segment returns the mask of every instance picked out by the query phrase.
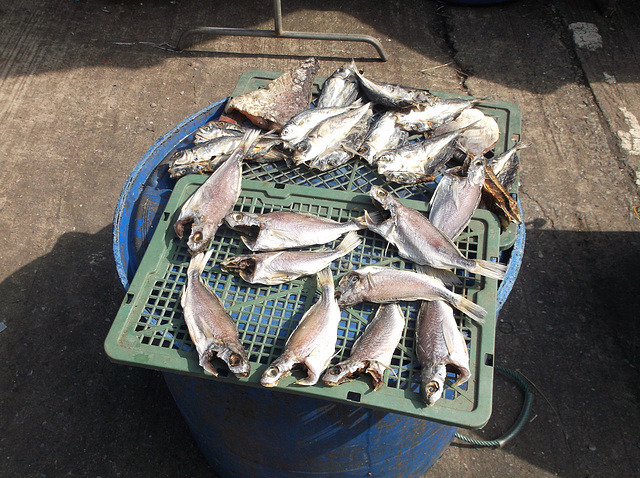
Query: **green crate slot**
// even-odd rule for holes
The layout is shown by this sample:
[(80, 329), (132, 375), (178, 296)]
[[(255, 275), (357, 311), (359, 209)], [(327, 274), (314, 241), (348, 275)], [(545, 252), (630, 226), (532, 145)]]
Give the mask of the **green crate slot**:
[[(205, 374), (198, 364), (198, 357), (183, 319), (180, 299), (190, 255), (184, 241), (177, 238), (172, 227), (182, 204), (207, 177), (190, 175), (179, 181), (172, 195), (105, 343), (106, 350), (114, 361), (258, 387), (261, 374), (282, 351), (288, 337), (304, 313), (317, 298), (315, 277), (301, 278), (282, 285), (268, 286), (247, 284), (238, 275), (223, 273), (218, 264), (228, 256), (249, 252), (240, 239), (240, 234), (222, 225), (211, 246), (215, 251), (202, 276), (220, 297), (238, 326), (240, 337), (252, 363), (249, 377), (240, 379), (229, 373), (222, 361), (217, 362), (218, 378)], [(306, 373), (298, 371), (280, 381), (277, 390), (354, 404), (465, 427), (480, 427), (489, 419), (491, 406), (492, 368), (484, 364), (484, 354), (493, 354), (495, 319), (496, 281), (460, 271), (455, 271), (465, 278), (465, 287), (455, 289), (488, 309), (487, 323), (480, 328), (459, 312), (456, 318), (469, 348), (472, 377), (468, 383), (454, 389), (455, 376), (451, 375), (443, 397), (433, 408), (424, 405), (419, 395), (420, 368), (415, 356), (414, 333), (418, 302), (405, 302), (401, 304), (407, 323), (402, 339), (393, 357), (391, 368), (384, 376), (385, 387), (371, 393), (369, 378), (365, 376), (333, 388), (320, 383), (309, 388), (293, 384)], [(261, 213), (276, 210), (289, 210), (317, 214), (343, 222), (375, 209), (367, 194), (291, 185), (280, 188), (274, 184), (244, 179), (242, 195), (235, 207), (237, 211)], [(362, 230), (363, 244), (331, 265), (336, 283), (349, 270), (373, 264), (412, 269), (412, 264), (398, 257), (384, 239), (367, 230)], [(472, 257), (497, 257), (499, 224), (493, 215), (481, 209), (456, 241), (463, 254)], [(365, 303), (343, 311), (339, 327), (334, 364), (348, 357), (353, 344), (377, 309), (377, 305)], [(405, 199), (407, 205), (424, 211), (427, 205), (424, 201)], [(341, 238), (328, 246), (334, 247)]]

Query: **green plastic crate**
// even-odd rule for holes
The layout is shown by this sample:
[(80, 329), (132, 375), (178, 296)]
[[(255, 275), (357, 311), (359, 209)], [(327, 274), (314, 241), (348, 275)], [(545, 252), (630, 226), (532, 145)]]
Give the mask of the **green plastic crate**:
[[(304, 313), (317, 298), (315, 277), (303, 278), (278, 286), (249, 285), (238, 276), (222, 272), (218, 263), (229, 256), (248, 252), (235, 231), (222, 225), (211, 246), (216, 250), (203, 274), (220, 297), (237, 324), (241, 340), (250, 357), (251, 369), (250, 377), (238, 378), (230, 373), (222, 361), (215, 362), (220, 377), (213, 377), (202, 370), (183, 318), (180, 299), (190, 255), (184, 240), (180, 241), (173, 231), (173, 224), (184, 201), (206, 180), (206, 176), (188, 175), (177, 183), (105, 341), (105, 349), (112, 360), (129, 365), (258, 387), (261, 374), (282, 351), (286, 340)], [(415, 355), (414, 333), (418, 302), (401, 302), (407, 322), (403, 337), (394, 355), (390, 372), (386, 370), (382, 389), (372, 393), (368, 375), (333, 388), (320, 383), (310, 387), (295, 385), (294, 381), (306, 374), (295, 370), (292, 376), (281, 379), (275, 390), (363, 406), (466, 428), (483, 427), (491, 416), (497, 281), (467, 274), (466, 287), (456, 289), (485, 308), (488, 312), (485, 325), (478, 326), (456, 310), (455, 316), (468, 347), (472, 377), (466, 384), (454, 388), (455, 375), (449, 374), (443, 397), (432, 407), (426, 406), (419, 395), (420, 366)], [(425, 212), (436, 184), (427, 183), (416, 186), (390, 185), (363, 161), (357, 159), (336, 170), (322, 173), (303, 166), (290, 169), (283, 163), (245, 164), (242, 194), (234, 210), (260, 213), (275, 210), (289, 210), (307, 212), (344, 221), (375, 209), (367, 193), (373, 184), (381, 185), (401, 198), (404, 203)], [(485, 259), (496, 258), (515, 238), (515, 231), (501, 231), (497, 217), (479, 208), (470, 224), (455, 241), (464, 255)], [(363, 229), (363, 244), (331, 265), (336, 283), (349, 270), (373, 264), (411, 268), (382, 237)], [(348, 357), (351, 347), (377, 309), (377, 305), (366, 303), (343, 311), (333, 364)], [(502, 136), (495, 149), (497, 155), (519, 138), (520, 115), (516, 105), (490, 100), (479, 105), (483, 111), (497, 119)], [(274, 72), (252, 71), (241, 76), (233, 96), (265, 85), (279, 74)], [(325, 78), (317, 78), (315, 84), (315, 95)]]

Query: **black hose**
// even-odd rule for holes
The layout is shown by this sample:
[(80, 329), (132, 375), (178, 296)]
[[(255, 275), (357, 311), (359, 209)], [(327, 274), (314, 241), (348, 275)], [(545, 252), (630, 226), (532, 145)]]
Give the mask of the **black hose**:
[(524, 425), (529, 414), (532, 405), (533, 395), (524, 380), (516, 373), (502, 366), (495, 366), (494, 368), (512, 377), (524, 393), (524, 402), (518, 418), (512, 428), (501, 437), (493, 440), (481, 440), (468, 437), (457, 432), (455, 434), (455, 438), (479, 448), (484, 447), (496, 447), (501, 448), (515, 436), (516, 436)]

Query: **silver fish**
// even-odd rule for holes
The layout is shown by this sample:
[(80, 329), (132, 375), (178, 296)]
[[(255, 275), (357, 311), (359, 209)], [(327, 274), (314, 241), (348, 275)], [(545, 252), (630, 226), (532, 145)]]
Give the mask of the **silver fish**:
[(351, 65), (347, 65), (334, 71), (331, 76), (326, 79), (322, 86), (316, 105), (318, 108), (340, 106), (347, 106), (351, 104), (356, 100), (359, 91), (358, 86), (358, 80), (356, 74)]
[(187, 281), (181, 296), (181, 304), (189, 333), (199, 355), (199, 364), (207, 371), (217, 377), (218, 373), (211, 363), (212, 359), (216, 356), (224, 361), (232, 372), (239, 377), (245, 377), (249, 375), (250, 365), (247, 355), (238, 337), (238, 331), (235, 323), (226, 311), (221, 300), (207, 284), (201, 276), (203, 270), (214, 251), (212, 249), (205, 253), (200, 253), (192, 256), (187, 271)]
[(239, 124), (218, 120), (213, 120), (196, 129), (193, 142), (196, 144), (203, 143), (222, 136), (242, 136), (250, 129), (254, 129)]
[(459, 175), (463, 167), (457, 167), (445, 171), (430, 201), (429, 221), (437, 228), (451, 239), (455, 239), (469, 223), (480, 201), (482, 194), (482, 189), (485, 179), (485, 164), (484, 157), (472, 159), (465, 176)]
[(408, 131), (421, 132), (428, 132), (444, 124), (457, 118), (463, 110), (474, 106), (487, 98), (460, 99), (456, 98), (439, 98), (430, 104), (424, 103), (396, 113), (396, 123)]
[(347, 234), (339, 245), (334, 249), (323, 249), (315, 251), (283, 251), (241, 255), (228, 258), (222, 261), (221, 265), (222, 269), (228, 272), (237, 271), (244, 280), (253, 284), (258, 283), (268, 285), (282, 284), (302, 276), (312, 275), (327, 267), (335, 260), (347, 254), (360, 245), (362, 240), (356, 231), (352, 231)]
[(261, 384), (266, 387), (274, 387), (282, 377), (289, 376), (294, 365), (301, 364), (306, 368), (308, 374), (306, 378), (298, 380), (296, 384), (308, 386), (313, 385), (319, 380), (321, 374), (327, 366), (335, 352), (338, 325), (341, 319), (341, 312), (334, 297), (334, 287), (333, 278), (330, 268), (325, 268), (317, 274), (318, 283), (321, 289), (321, 296), (303, 316), (296, 328), (286, 342), (283, 353), (266, 369), (261, 378)]
[(485, 154), (493, 148), (499, 139), (500, 135), (499, 127), (495, 119), (486, 115), (477, 108), (468, 108), (461, 112), (459, 116), (454, 120), (437, 127), (433, 130), (433, 135), (438, 135), (464, 128), (475, 123), (475, 127), (467, 129), (462, 132), (458, 142), (460, 149), (466, 153), (475, 157), (481, 156)]
[(372, 104), (368, 103), (359, 107), (345, 111), (344, 113), (329, 117), (321, 122), (312, 129), (303, 140), (297, 144), (293, 155), (293, 161), (297, 164), (308, 162), (313, 160), (326, 151), (339, 146), (340, 142), (346, 137), (354, 126), (360, 122), (363, 117), (372, 117)]
[(376, 164), (378, 155), (384, 151), (396, 149), (406, 144), (410, 134), (398, 126), (395, 121), (395, 113), (391, 111), (387, 111), (378, 118), (371, 127), (362, 147), (359, 150), (359, 154), (372, 166)]
[(470, 378), (469, 357), (466, 343), (456, 324), (452, 308), (443, 301), (431, 301), (423, 302), (418, 314), (415, 334), (416, 340), (416, 349), (418, 360), (421, 365), (421, 389), (422, 397), (428, 405), (432, 405), (442, 396), (447, 373), (447, 366), (455, 368), (460, 374), (453, 386), (459, 386)]
[(370, 101), (382, 106), (392, 108), (401, 108), (424, 103), (430, 104), (437, 98), (427, 90), (408, 88), (395, 84), (373, 81), (367, 78), (359, 72), (353, 60), (350, 66), (355, 72), (358, 78), (361, 90), (368, 97)]
[(258, 129), (246, 133), (241, 142), (225, 162), (215, 170), (207, 180), (188, 198), (182, 206), (174, 227), (177, 236), (182, 239), (185, 226), (191, 223), (191, 231), (187, 243), (189, 249), (191, 253), (201, 252), (207, 248), (225, 217), (232, 209), (239, 197), (241, 190), (242, 168), (243, 159), (260, 133)]
[(308, 167), (322, 171), (326, 171), (337, 168), (345, 164), (357, 154), (357, 150), (361, 147), (364, 140), (369, 130), (371, 114), (365, 114), (351, 129), (346, 136), (335, 145), (312, 160), (306, 163)]
[(333, 107), (313, 108), (307, 109), (299, 113), (288, 121), (284, 126), (280, 134), (282, 139), (294, 145), (302, 141), (311, 130), (321, 122), (328, 118), (345, 112), (363, 105), (359, 100), (356, 104), (343, 107)]
[(498, 180), (505, 190), (510, 191), (513, 187), (517, 178), (517, 176), (520, 164), (519, 154), (515, 154), (520, 150), (529, 146), (523, 142), (519, 142), (501, 154), (493, 158), (488, 162), (487, 166), (491, 168), (496, 175)]
[(434, 174), (440, 170), (451, 157), (456, 148), (456, 142), (460, 135), (461, 131), (456, 131), (410, 143), (396, 149), (384, 152), (377, 156), (376, 163), (378, 173), (384, 176), (387, 180), (404, 184), (412, 184), (435, 180)]
[(252, 251), (271, 251), (329, 243), (347, 232), (363, 229), (367, 227), (362, 216), (345, 222), (339, 222), (331, 219), (310, 214), (287, 211), (275, 211), (269, 213), (261, 214), (238, 212), (232, 212), (224, 218), (228, 226), (244, 234), (241, 238), (245, 245)]
[(350, 271), (340, 281), (336, 290), (337, 303), (342, 307), (348, 307), (364, 301), (379, 303), (387, 303), (405, 300), (443, 300), (464, 313), (477, 322), (482, 323), (487, 313), (485, 309), (463, 296), (451, 291), (438, 279), (426, 274), (407, 270), (400, 270), (387, 267), (369, 266), (356, 270)]
[(371, 374), (374, 391), (379, 389), (383, 384), (383, 378), (384, 370), (390, 368), (393, 353), (402, 337), (405, 326), (405, 318), (398, 303), (381, 304), (375, 315), (362, 334), (355, 342), (351, 350), (349, 358), (331, 367), (323, 374), (322, 381), (328, 385), (338, 385), (353, 380), (362, 372)]
[(369, 229), (379, 234), (397, 247), (399, 256), (420, 265), (429, 266), (435, 274), (440, 269), (448, 271), (453, 268), (465, 269), (470, 272), (500, 280), (504, 278), (507, 266), (499, 263), (480, 259), (469, 259), (464, 256), (450, 238), (437, 228), (420, 212), (408, 206), (404, 206), (398, 199), (379, 186), (372, 186), (369, 194), (376, 205), (389, 212), (391, 217), (382, 223), (376, 223), (366, 218)]

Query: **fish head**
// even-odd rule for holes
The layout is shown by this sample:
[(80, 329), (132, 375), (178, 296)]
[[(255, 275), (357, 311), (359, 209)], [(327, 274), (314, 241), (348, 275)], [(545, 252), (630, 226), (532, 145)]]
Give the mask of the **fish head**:
[(467, 171), (467, 175), (469, 182), (475, 185), (482, 185), (485, 180), (485, 168), (486, 162), (485, 157), (481, 156), (472, 159), (470, 163)]
[(169, 161), (172, 168), (173, 167), (183, 166), (187, 165), (196, 159), (195, 155), (191, 149), (185, 149), (183, 150), (179, 150), (173, 153)]
[[(297, 124), (291, 122), (286, 124), (285, 125), (280, 134), (280, 139), (287, 141), (293, 141), (297, 139), (299, 134), (300, 128)], [(304, 123), (304, 120), (301, 120), (301, 123)]]
[(218, 352), (218, 357), (222, 359), (227, 365), (230, 371), (238, 377), (248, 377), (250, 370), (250, 363), (245, 351), (239, 343), (230, 342)]
[(395, 214), (396, 208), (399, 203), (396, 197), (392, 194), (380, 186), (374, 185), (370, 188), (369, 194), (372, 200), (377, 207), (384, 210), (389, 211), (392, 215)]
[(424, 400), (428, 405), (432, 406), (436, 401), (442, 397), (446, 376), (446, 366), (443, 362), (431, 367), (423, 367), (421, 375), (421, 383), (422, 381), (421, 392)]
[(318, 141), (313, 141), (311, 138), (307, 137), (295, 145), (295, 149), (293, 153), (293, 160), (296, 165), (306, 162), (313, 159), (319, 155), (322, 151), (322, 147), (320, 146)]
[(228, 226), (233, 229), (248, 233), (253, 228), (260, 226), (260, 221), (257, 215), (253, 213), (235, 211), (225, 216), (224, 220)]
[(196, 224), (194, 223), (191, 228), (189, 237), (187, 241), (187, 245), (189, 249), (192, 254), (197, 254), (205, 251), (208, 247), (214, 235), (210, 233), (204, 224)]
[(273, 387), (277, 385), (280, 379), (291, 374), (291, 367), (281, 362), (274, 362), (264, 371), (261, 377), (260, 382), (262, 386), (269, 387)]
[(251, 282), (255, 273), (257, 264), (257, 259), (252, 255), (239, 255), (241, 256), (230, 257), (223, 260), (220, 264), (223, 271), (228, 272), (237, 272), (245, 281)]
[(372, 287), (371, 275), (365, 272), (357, 271), (351, 271), (344, 276), (339, 282), (334, 294), (338, 304), (341, 307), (348, 307), (362, 302), (368, 294), (367, 293)]
[(365, 364), (361, 362), (351, 361), (347, 360), (331, 367), (323, 374), (322, 381), (327, 385), (334, 386), (354, 380), (357, 376), (359, 371), (365, 368)]

